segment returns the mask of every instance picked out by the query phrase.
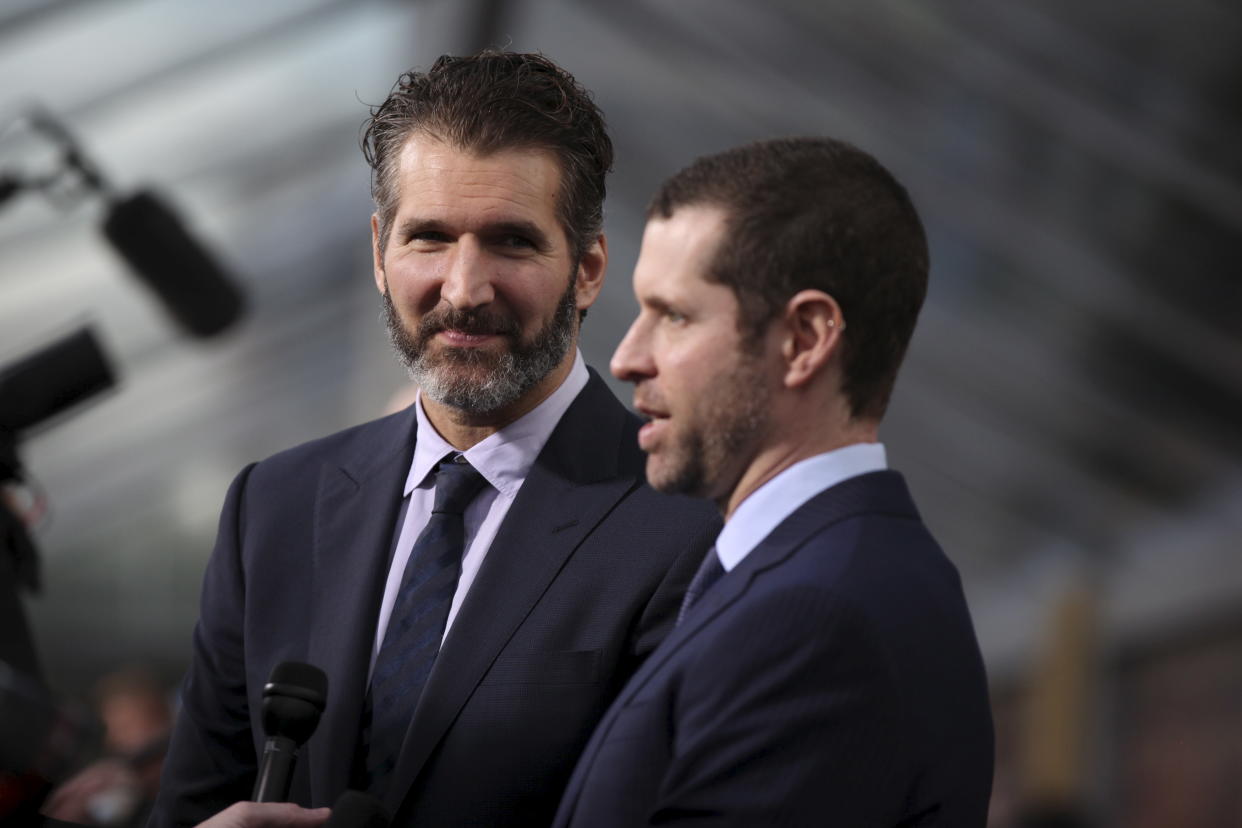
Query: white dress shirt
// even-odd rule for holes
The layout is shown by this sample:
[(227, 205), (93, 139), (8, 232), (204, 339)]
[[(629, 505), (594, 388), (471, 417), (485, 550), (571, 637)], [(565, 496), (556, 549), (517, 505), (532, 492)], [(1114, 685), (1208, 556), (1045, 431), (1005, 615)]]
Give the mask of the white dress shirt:
[[(565, 381), (534, 409), (462, 453), (466, 459), (488, 482), (464, 511), (465, 547), (460, 576), (444, 629), (447, 634), (500, 526), (535, 460), (563, 415), (588, 382), (589, 375), (580, 352), (576, 352), (574, 363)], [(385, 634), (410, 553), (418, 536), (429, 520), (434, 500), (434, 469), (447, 454), (458, 452), (435, 429), (425, 415), (419, 395), (416, 405), (417, 428), (415, 451), (403, 492), (409, 500), (385, 586), (371, 661), (372, 669)]]
[(718, 536), (715, 549), (725, 571), (731, 571), (768, 535), (789, 516), (817, 494), (850, 478), (887, 468), (885, 447), (880, 443), (858, 443), (808, 458), (792, 465), (754, 491), (738, 506)]

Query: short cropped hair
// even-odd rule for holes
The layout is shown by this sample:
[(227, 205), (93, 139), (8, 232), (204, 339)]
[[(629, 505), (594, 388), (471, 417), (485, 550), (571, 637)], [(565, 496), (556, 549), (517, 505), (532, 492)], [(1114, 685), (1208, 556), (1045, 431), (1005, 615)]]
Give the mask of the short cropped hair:
[(373, 110), (362, 135), (362, 151), (372, 169), (372, 193), (379, 217), (380, 243), (385, 244), (392, 226), (398, 199), (397, 169), (402, 148), (413, 133), (426, 133), (461, 149), (484, 155), (508, 149), (540, 149), (550, 151), (558, 161), (561, 177), (556, 210), (576, 260), (580, 259), (601, 231), (606, 190), (605, 179), (613, 164), (613, 147), (601, 113), (589, 94), (570, 74), (542, 55), (489, 51), (466, 57), (441, 56), (428, 72), (408, 71), (401, 76), (384, 102)]
[(733, 289), (739, 304), (739, 328), (755, 342), (798, 291), (816, 288), (834, 297), (847, 323), (843, 335), (843, 388), (854, 419), (882, 419), (926, 293), (929, 257), (923, 226), (905, 189), (872, 156), (842, 141), (812, 137), (760, 141), (699, 159), (664, 182), (648, 207), (648, 218), (668, 218), (682, 206), (714, 206), (725, 211), (727, 230), (705, 277)]

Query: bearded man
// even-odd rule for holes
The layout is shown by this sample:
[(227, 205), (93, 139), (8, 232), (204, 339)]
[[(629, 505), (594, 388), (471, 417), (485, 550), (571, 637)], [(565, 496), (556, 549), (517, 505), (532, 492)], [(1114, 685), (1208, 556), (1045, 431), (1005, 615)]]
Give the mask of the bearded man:
[[(468, 58), (442, 57), (427, 73), (407, 72), (369, 121), (363, 149), (373, 169), (373, 270), (392, 341), (421, 392), (406, 411), (283, 452), (242, 471), (227, 494), (216, 547), (207, 570), (191, 666), (152, 825), (194, 824), (251, 795), (264, 739), (260, 717), (262, 689), (274, 664), (295, 660), (322, 667), (330, 680), (326, 710), (295, 765), (290, 800), (309, 809), (330, 805), (349, 787), (382, 798), (399, 824), (547, 826), (578, 753), (612, 697), (671, 628), (683, 590), (720, 524), (710, 508), (690, 499), (657, 495), (645, 482), (636, 419), (613, 397), (576, 349), (580, 322), (600, 293), (608, 255), (601, 214), (612, 149), (601, 115), (586, 92), (562, 69), (537, 54), (486, 53)], [(253, 807), (230, 810), (231, 825), (262, 820)], [(302, 811), (306, 824), (322, 821), (326, 811)]]

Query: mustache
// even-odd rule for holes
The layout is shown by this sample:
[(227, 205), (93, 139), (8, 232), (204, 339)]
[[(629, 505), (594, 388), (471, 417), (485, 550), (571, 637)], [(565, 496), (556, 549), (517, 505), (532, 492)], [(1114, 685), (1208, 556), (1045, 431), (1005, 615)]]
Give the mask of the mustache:
[[(645, 409), (649, 411), (667, 412), (667, 406), (663, 395), (648, 384), (640, 383), (636, 388), (633, 399), (633, 407), (637, 409)], [(640, 410), (637, 415), (645, 421), (650, 421), (652, 417)]]
[(510, 315), (494, 308), (486, 308), (462, 310), (448, 306), (436, 308), (427, 314), (418, 322), (418, 338), (424, 341), (439, 332), (447, 330), (454, 330), (469, 334), (516, 336), (520, 333), (520, 326), (517, 320)]

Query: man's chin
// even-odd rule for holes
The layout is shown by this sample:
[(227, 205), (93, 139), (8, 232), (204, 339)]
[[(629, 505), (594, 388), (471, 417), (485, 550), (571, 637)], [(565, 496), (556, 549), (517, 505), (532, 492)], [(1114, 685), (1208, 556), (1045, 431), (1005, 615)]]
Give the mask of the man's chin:
[(412, 375), (417, 381), (421, 379), (420, 386), (429, 389), (434, 389), (433, 398), (444, 397), (458, 401), (486, 396), (490, 393), (496, 382), (494, 364), (483, 365), (476, 357), (470, 361), (450, 364), (438, 363)]
[(471, 349), (465, 354), (436, 354), (434, 360), (424, 357), (410, 375), (428, 397), (436, 402), (467, 414), (483, 416), (503, 411), (523, 397), (529, 390), (530, 383), (516, 375), (512, 365), (505, 365), (508, 352), (496, 353), (477, 352)]
[(701, 475), (686, 463), (679, 463), (657, 453), (649, 453), (646, 462), (646, 475), (648, 484), (655, 490), (665, 494), (676, 494), (697, 495), (696, 489), (701, 488)]

